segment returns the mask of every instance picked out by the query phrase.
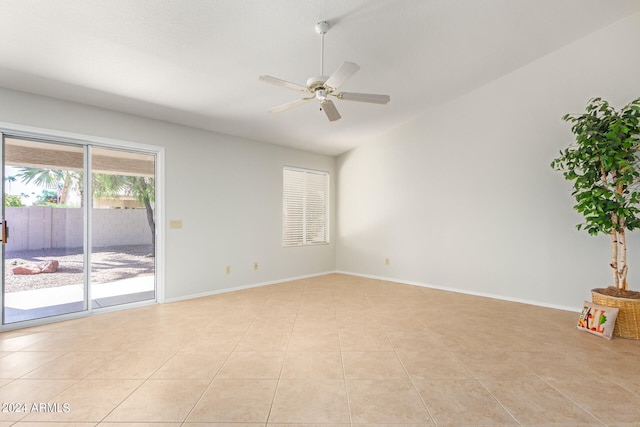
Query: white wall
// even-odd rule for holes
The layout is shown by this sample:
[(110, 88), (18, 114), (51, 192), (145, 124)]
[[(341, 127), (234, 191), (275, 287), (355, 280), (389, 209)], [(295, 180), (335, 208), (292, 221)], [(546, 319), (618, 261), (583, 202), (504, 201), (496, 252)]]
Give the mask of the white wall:
[[(166, 245), (165, 265), (158, 267), (166, 271), (166, 299), (174, 299), (232, 288), (335, 270), (335, 244), (306, 248), (283, 248), (281, 243), (282, 187), (282, 165), (291, 165), (329, 171), (335, 177), (335, 158), (328, 157), (172, 124), (4, 89), (0, 89), (0, 123), (40, 128), (164, 147), (166, 160), (165, 213), (166, 224), (159, 224), (160, 232), (164, 234)], [(169, 229), (167, 222), (172, 219), (183, 220), (183, 229)], [(259, 270), (253, 271), (253, 262), (259, 262)], [(227, 265), (231, 265), (231, 274), (224, 273)]]
[[(582, 112), (589, 98), (600, 95), (619, 107), (640, 95), (640, 14), (636, 14), (495, 81), (440, 108), (424, 112), (418, 119), (368, 145), (341, 156), (338, 160), (338, 233), (337, 266), (339, 270), (558, 306), (576, 307), (590, 297), (589, 288), (610, 285), (609, 249), (607, 237), (592, 237), (574, 230), (580, 218), (573, 210), (569, 187), (560, 173), (552, 171), (548, 163), (573, 140), (569, 125), (560, 119), (565, 112)], [(640, 240), (636, 234), (630, 242), (630, 286), (640, 290)]]

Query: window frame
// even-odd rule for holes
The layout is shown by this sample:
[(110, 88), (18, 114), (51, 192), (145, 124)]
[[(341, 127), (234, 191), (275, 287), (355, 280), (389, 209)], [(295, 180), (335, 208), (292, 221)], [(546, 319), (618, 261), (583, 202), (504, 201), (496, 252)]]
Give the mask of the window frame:
[[(283, 166), (282, 173), (282, 247), (299, 247), (325, 245), (330, 244), (330, 172), (326, 171), (290, 166)], [(320, 227), (320, 231), (315, 236), (321, 236), (320, 240), (313, 238), (309, 231), (309, 227)], [(320, 194), (320, 204), (317, 200), (309, 202), (309, 198), (314, 191)], [(289, 219), (290, 213), (296, 210), (300, 211), (300, 218)], [(298, 174), (299, 183), (287, 178), (287, 174)], [(309, 178), (317, 178), (322, 177), (320, 186), (315, 182), (309, 182)], [(313, 215), (322, 217), (322, 221), (313, 222)], [(292, 189), (297, 184), (301, 186), (296, 190), (300, 193), (295, 195)], [(296, 195), (301, 200), (294, 200)], [(295, 226), (296, 220), (300, 224)], [(318, 208), (322, 209), (319, 214)]]

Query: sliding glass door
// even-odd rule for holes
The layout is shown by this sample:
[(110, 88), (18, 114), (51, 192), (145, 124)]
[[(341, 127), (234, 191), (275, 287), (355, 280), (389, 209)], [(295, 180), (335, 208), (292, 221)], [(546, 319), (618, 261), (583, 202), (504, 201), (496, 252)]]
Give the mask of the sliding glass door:
[(155, 155), (111, 149), (91, 147), (92, 182), (91, 241), (91, 288), (92, 306), (96, 308), (146, 300), (155, 299)]
[(83, 244), (84, 219), (81, 199), (77, 190), (81, 188), (85, 161), (83, 146), (5, 137), (4, 142), (4, 177), (3, 218), (8, 229), (4, 252), (4, 300), (3, 320), (4, 324), (82, 311), (87, 309), (87, 294), (85, 285), (85, 260)]
[(156, 299), (155, 248), (155, 154), (129, 151), (86, 144), (2, 135), (3, 156), (2, 167), (3, 200), (2, 207), (3, 264), (2, 285), (2, 324), (8, 324), (86, 311), (129, 303)]

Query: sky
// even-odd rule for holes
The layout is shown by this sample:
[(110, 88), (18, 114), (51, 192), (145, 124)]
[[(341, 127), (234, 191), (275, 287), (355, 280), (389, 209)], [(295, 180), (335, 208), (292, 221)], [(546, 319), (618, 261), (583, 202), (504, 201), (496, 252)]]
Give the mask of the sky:
[[(33, 205), (39, 195), (40, 196), (45, 188), (32, 183), (28, 184), (23, 183), (19, 178), (12, 182), (5, 179), (10, 176), (15, 176), (19, 174), (21, 168), (9, 166), (5, 166), (4, 179), (5, 193), (11, 195), (15, 195), (19, 196), (23, 194), (28, 195), (28, 197), (23, 196), (21, 197), (22, 203), (26, 206)], [(80, 195), (76, 192), (70, 190), (67, 200), (67, 204), (80, 204)]]
[(18, 177), (13, 183), (6, 180), (7, 177), (19, 174), (19, 168), (8, 166), (6, 166), (4, 175), (5, 181), (4, 185), (5, 187), (5, 193), (11, 195), (20, 195), (24, 193), (30, 196), (28, 197), (22, 197), (22, 201), (24, 205), (32, 205), (38, 195), (42, 194), (43, 187), (40, 187), (33, 184), (23, 184)]

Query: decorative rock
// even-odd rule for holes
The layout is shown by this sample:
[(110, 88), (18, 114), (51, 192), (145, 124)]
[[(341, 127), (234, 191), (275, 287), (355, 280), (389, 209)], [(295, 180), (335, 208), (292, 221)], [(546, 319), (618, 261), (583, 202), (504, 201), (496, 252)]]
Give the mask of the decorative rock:
[(56, 272), (59, 266), (59, 262), (56, 260), (50, 260), (48, 261), (44, 261), (37, 263), (30, 263), (17, 266), (12, 269), (13, 273), (16, 275), (31, 275), (43, 273), (51, 273)]
[(59, 262), (56, 260), (51, 260), (47, 261), (44, 261), (37, 264), (40, 268), (42, 273), (52, 273), (56, 272), (59, 266)]
[(34, 264), (24, 264), (14, 267), (12, 270), (15, 275), (29, 275), (40, 274), (42, 271), (40, 267), (38, 265)]

